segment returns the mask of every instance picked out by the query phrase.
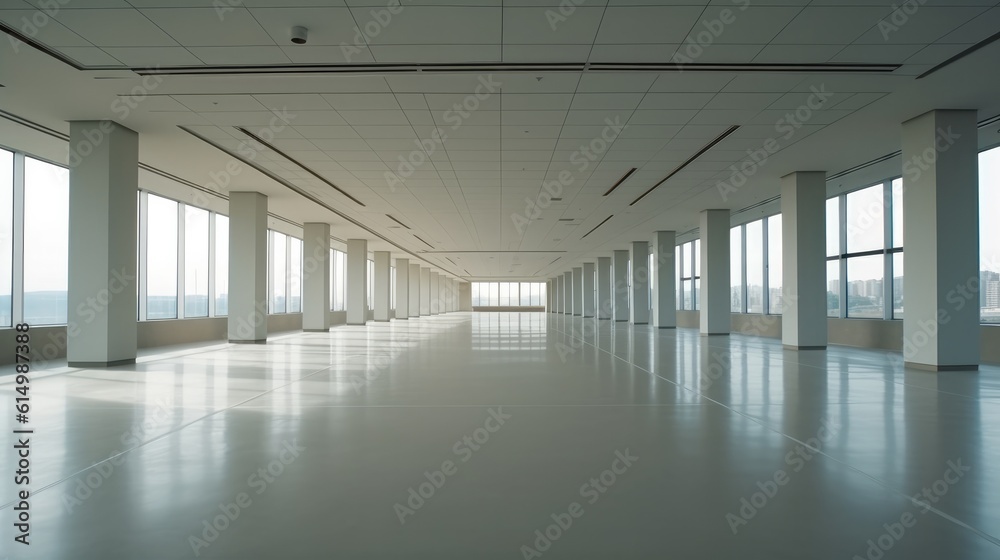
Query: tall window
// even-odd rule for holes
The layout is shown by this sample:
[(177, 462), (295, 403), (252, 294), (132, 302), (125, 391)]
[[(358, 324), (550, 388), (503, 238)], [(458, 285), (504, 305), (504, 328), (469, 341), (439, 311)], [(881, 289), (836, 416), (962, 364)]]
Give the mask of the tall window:
[(396, 309), (396, 268), (391, 266), (390, 269), (390, 308), (394, 310)]
[(767, 266), (768, 288), (768, 314), (782, 314), (782, 284), (783, 280), (782, 261), (782, 220), (780, 214), (767, 218)]
[(289, 237), (288, 260), (288, 272), (287, 311), (290, 313), (296, 313), (301, 312), (302, 284), (303, 241), (294, 237)]
[(693, 262), (693, 266), (694, 276), (693, 281), (692, 300), (694, 310), (700, 310), (700, 296), (701, 292), (700, 285), (701, 254), (700, 239), (696, 239), (693, 243), (691, 249), (692, 253), (691, 258)]
[(781, 216), (779, 214), (731, 228), (730, 234), (731, 268), (731, 287), (732, 299), (731, 308), (733, 312), (760, 314), (780, 314), (782, 310), (782, 257)]
[(69, 173), (67, 169), (25, 156), (24, 161), (24, 262), (24, 321), (33, 324), (61, 324), (67, 322)]
[(902, 180), (897, 178), (844, 194), (827, 201), (827, 284), (828, 316), (853, 318), (898, 319), (903, 317), (903, 232), (902, 207), (903, 187)]
[(678, 298), (678, 309), (687, 310), (696, 310), (700, 307), (697, 300), (700, 287), (700, 239), (685, 243), (676, 248), (678, 253), (677, 268), (678, 287), (679, 291)]
[(346, 264), (346, 253), (335, 249), (331, 251), (331, 309), (335, 311), (345, 311)]
[(763, 232), (763, 221), (759, 220), (744, 225), (744, 229), (746, 252), (745, 258), (746, 268), (745, 274), (746, 282), (746, 313), (764, 313), (763, 289), (764, 277)]
[(301, 305), (302, 285), (301, 281), (303, 244), (301, 240), (270, 229), (268, 235), (269, 242), (268, 261), (268, 290), (269, 312), (273, 314), (301, 312)]
[(730, 259), (731, 291), (731, 312), (738, 313), (743, 312), (742, 265), (743, 260), (742, 237), (742, 226), (731, 228), (730, 241)]
[(683, 258), (684, 255), (682, 246), (675, 246), (675, 287), (676, 291), (675, 306), (678, 310), (684, 309), (683, 287), (681, 279), (682, 278)]
[(269, 293), (269, 314), (286, 313), (286, 300), (287, 256), (287, 238), (285, 234), (271, 230), (269, 234), (269, 275), (268, 279)]
[(178, 203), (149, 193), (147, 199), (146, 258), (146, 273), (144, 277), (146, 284), (146, 319), (177, 319), (178, 269)]
[(214, 282), (215, 316), (228, 316), (228, 308), (229, 276), (228, 272), (229, 258), (229, 217), (215, 213), (215, 275)]
[(841, 295), (840, 282), (841, 275), (839, 257), (842, 252), (841, 248), (840, 225), (840, 197), (826, 200), (826, 235), (827, 275), (827, 315), (831, 317), (839, 317), (840, 301)]
[(0, 150), (0, 327), (10, 327), (13, 323), (12, 297), (13, 257), (13, 198), (14, 186), (13, 177), (14, 153), (4, 150)]
[(209, 312), (209, 296), (208, 292), (209, 274), (209, 228), (210, 212), (191, 206), (185, 206), (184, 235), (184, 266), (185, 284), (184, 317), (207, 317)]
[[(374, 305), (373, 297), (374, 293), (374, 260), (367, 260), (367, 277), (366, 298), (368, 310), (374, 310)], [(432, 293), (432, 299), (434, 296)]]
[(503, 307), (510, 306), (511, 304), (511, 283), (505, 282), (499, 283), (499, 305)]
[(996, 213), (1000, 205), (1000, 148), (995, 148), (979, 154), (979, 174), (980, 250), (980, 293), (981, 322), (986, 323), (1000, 323), (1000, 221), (997, 220)]

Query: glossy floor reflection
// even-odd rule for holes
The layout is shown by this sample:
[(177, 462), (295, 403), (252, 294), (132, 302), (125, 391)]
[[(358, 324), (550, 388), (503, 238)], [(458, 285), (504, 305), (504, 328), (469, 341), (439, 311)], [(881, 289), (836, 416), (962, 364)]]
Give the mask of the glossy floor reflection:
[[(144, 357), (136, 366), (41, 375), (33, 382), (31, 546), (13, 545), (15, 452), (10, 444), (0, 450), (6, 481), (0, 488), (0, 557), (46, 559), (236, 559), (531, 558), (950, 559), (1000, 559), (1000, 368), (985, 365), (979, 373), (933, 373), (905, 370), (893, 354), (836, 347), (823, 351), (787, 351), (775, 340), (740, 336), (703, 338), (692, 329), (663, 330), (541, 313), (459, 313), (412, 320), (274, 337), (265, 347), (224, 345)], [(0, 409), (8, 434), (13, 425), (12, 384), (4, 377)]]

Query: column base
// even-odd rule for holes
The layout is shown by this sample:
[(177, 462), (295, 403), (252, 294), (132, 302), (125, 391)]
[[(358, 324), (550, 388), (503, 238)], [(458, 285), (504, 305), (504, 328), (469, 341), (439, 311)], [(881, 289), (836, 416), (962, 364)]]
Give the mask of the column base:
[(329, 328), (323, 329), (304, 329), (306, 328), (302, 329), (303, 332), (318, 333), (327, 333), (329, 332)]
[(801, 346), (793, 345), (783, 344), (783, 349), (794, 350), (826, 350), (828, 346), (824, 345), (805, 345)]
[(607, 317), (598, 317), (598, 320), (610, 320), (613, 318)]
[(356, 323), (358, 322), (348, 322), (345, 324), (352, 326), (364, 326), (367, 324), (367, 320), (366, 322)]
[(229, 339), (228, 342), (234, 344), (266, 344), (266, 339), (248, 340), (239, 340)]
[(71, 361), (67, 362), (67, 367), (80, 368), (92, 368), (111, 367), (125, 365), (131, 365), (136, 363), (136, 359), (134, 358), (110, 361), (96, 361), (92, 362), (86, 361)]
[(732, 333), (728, 332), (724, 332), (710, 333), (700, 332), (701, 337), (702, 336), (728, 336)]
[(594, 316), (592, 315), (584, 315), (583, 318), (594, 318)]
[(657, 326), (657, 328), (662, 329), (675, 329), (678, 327), (674, 326)]
[(909, 368), (935, 372), (958, 371), (978, 371), (979, 367), (979, 364), (962, 365), (943, 365), (927, 364), (911, 362), (904, 362), (904, 367)]
[(635, 325), (647, 325), (650, 323), (646, 322), (637, 322), (639, 323), (634, 322), (630, 322), (630, 324)]

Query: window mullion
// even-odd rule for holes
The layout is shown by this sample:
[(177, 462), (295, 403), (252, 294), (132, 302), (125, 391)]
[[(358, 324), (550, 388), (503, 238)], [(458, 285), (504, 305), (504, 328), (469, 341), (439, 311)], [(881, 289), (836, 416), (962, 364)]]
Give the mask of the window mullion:
[(888, 249), (892, 246), (892, 193), (891, 180), (887, 180), (883, 184), (883, 305), (883, 320), (892, 320), (893, 305), (892, 282), (892, 255)]

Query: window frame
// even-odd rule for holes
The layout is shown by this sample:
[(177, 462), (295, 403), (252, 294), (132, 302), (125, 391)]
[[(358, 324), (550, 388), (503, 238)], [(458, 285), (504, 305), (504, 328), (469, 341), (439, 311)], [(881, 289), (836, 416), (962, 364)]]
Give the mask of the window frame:
[[(826, 255), (826, 262), (839, 261), (839, 274), (838, 283), (839, 291), (837, 316), (828, 314), (828, 318), (896, 321), (903, 319), (896, 316), (894, 286), (894, 254), (904, 253), (904, 244), (895, 244), (893, 185), (894, 181), (903, 179), (899, 174), (886, 179), (842, 192), (825, 200), (838, 199), (838, 226), (839, 240), (838, 255)], [(882, 223), (883, 229), (882, 248), (862, 251), (848, 252), (848, 211), (847, 198), (850, 194), (874, 187), (882, 186)], [(880, 317), (851, 316), (848, 302), (850, 281), (848, 274), (849, 259), (882, 255), (883, 266), (882, 287), (882, 312)], [(902, 311), (905, 315), (905, 278), (904, 281), (903, 306)]]

